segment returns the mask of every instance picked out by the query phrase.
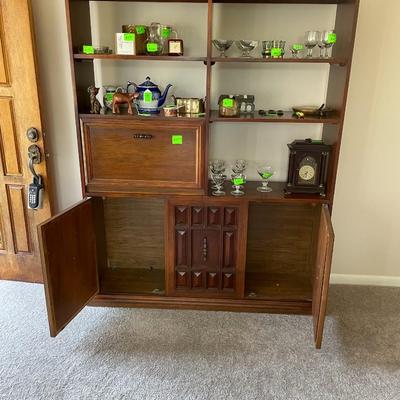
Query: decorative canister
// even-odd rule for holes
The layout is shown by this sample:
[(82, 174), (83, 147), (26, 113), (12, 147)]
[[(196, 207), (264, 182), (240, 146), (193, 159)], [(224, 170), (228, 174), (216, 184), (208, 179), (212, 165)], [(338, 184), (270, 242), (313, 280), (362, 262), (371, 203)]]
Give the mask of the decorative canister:
[(104, 106), (112, 110), (113, 95), (118, 92), (122, 94), (125, 90), (121, 87), (111, 86), (104, 86), (102, 89), (104, 94), (103, 97), (103, 102)]
[(135, 35), (136, 53), (138, 55), (145, 55), (147, 54), (146, 49), (146, 44), (148, 39), (149, 31), (148, 27), (145, 25), (123, 25), (122, 28), (123, 33), (134, 33)]
[(221, 95), (218, 102), (219, 106), (219, 115), (222, 117), (238, 117), (240, 113), (239, 102), (237, 101), (233, 95)]

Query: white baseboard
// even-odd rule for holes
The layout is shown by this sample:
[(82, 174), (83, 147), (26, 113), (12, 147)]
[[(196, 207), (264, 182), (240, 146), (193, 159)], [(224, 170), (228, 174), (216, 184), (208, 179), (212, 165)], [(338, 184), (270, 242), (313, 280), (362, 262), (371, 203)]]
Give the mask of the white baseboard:
[(367, 275), (359, 275), (337, 274), (332, 273), (331, 276), (330, 283), (333, 284), (363, 285), (377, 286), (381, 286), (400, 287), (400, 276), (389, 276)]

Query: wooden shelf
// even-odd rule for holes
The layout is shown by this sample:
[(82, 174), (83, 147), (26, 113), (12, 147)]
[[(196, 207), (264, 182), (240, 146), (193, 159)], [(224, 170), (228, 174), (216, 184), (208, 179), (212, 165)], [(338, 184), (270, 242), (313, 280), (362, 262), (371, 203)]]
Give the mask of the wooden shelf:
[(263, 116), (259, 115), (257, 110), (253, 115), (243, 115), (243, 114), (238, 117), (220, 117), (218, 110), (211, 110), (210, 122), (245, 122), (250, 123), (254, 122), (281, 123), (303, 123), (334, 124), (338, 124), (340, 121), (340, 117), (339, 113), (334, 113), (328, 117), (308, 116), (302, 119), (295, 117), (292, 112), (285, 112), (283, 116)]
[(182, 116), (176, 117), (165, 117), (163, 110), (159, 114), (145, 115), (138, 115), (135, 109), (133, 115), (128, 114), (126, 109), (121, 109), (121, 114), (113, 114), (110, 110), (105, 114), (91, 114), (87, 111), (79, 113), (79, 117), (85, 119), (92, 118), (102, 120), (100, 119), (130, 120), (128, 119), (136, 120), (161, 121), (159, 120), (171, 121), (175, 121), (180, 120), (184, 121), (203, 120), (205, 119), (205, 116), (198, 116), (194, 114), (191, 116), (186, 114)]
[(329, 201), (326, 197), (322, 197), (317, 194), (295, 194), (287, 195), (283, 192), (287, 182), (270, 182), (269, 185), (273, 190), (272, 192), (264, 193), (257, 191), (257, 187), (261, 186), (261, 181), (249, 181), (245, 183), (244, 188), (245, 195), (241, 196), (235, 196), (231, 195), (232, 188), (232, 184), (227, 181), (224, 186), (225, 196), (216, 197), (212, 195), (212, 191), (211, 187), (212, 183), (211, 180), (209, 183), (208, 196), (217, 202), (219, 201), (226, 202), (232, 202), (232, 200), (241, 201), (248, 201), (268, 203), (292, 203), (290, 204), (299, 203), (328, 203)]
[(160, 55), (158, 56), (136, 55), (128, 55), (106, 54), (96, 54), (92, 55), (84, 54), (74, 54), (74, 60), (93, 60), (97, 59), (104, 60), (121, 60), (154, 61), (175, 61), (173, 62), (179, 61), (181, 62), (186, 61), (203, 62), (207, 61), (207, 57), (197, 57), (175, 56)]
[[(329, 4), (353, 3), (356, 0), (214, 0), (213, 3), (224, 3), (247, 4), (322, 4), (320, 5)], [(167, 2), (176, 3), (207, 3), (209, 0), (146, 0), (152, 2), (169, 3)], [(141, 1), (143, 0), (111, 0), (112, 1), (133, 2)], [(97, 2), (106, 1), (110, 1), (110, 0), (91, 0)]]
[[(327, 64), (345, 66), (347, 62), (347, 60), (343, 58), (310, 58), (270, 58), (269, 59), (258, 57), (247, 58), (241, 57), (214, 57), (209, 60), (213, 63), (274, 63), (283, 64), (287, 63), (292, 64)], [(96, 59), (103, 60), (111, 60), (152, 61), (159, 61), (202, 62), (207, 62), (208, 58), (206, 57), (171, 56), (165, 55), (154, 56), (142, 55), (129, 55), (107, 54), (95, 54), (91, 55), (78, 53), (74, 55), (74, 60), (91, 61)]]
[(138, 268), (125, 268), (123, 269), (108, 269), (101, 275), (100, 284), (100, 290), (101, 294), (141, 294), (164, 295), (165, 283), (165, 270)]
[(212, 62), (225, 63), (261, 63), (296, 64), (327, 64), (344, 66), (347, 64), (347, 60), (343, 58), (280, 58), (268, 58), (254, 57), (250, 58), (240, 57), (214, 57), (210, 59)]
[(256, 272), (246, 272), (245, 279), (245, 297), (248, 299), (260, 300), (258, 299), (283, 300), (301, 300), (312, 301), (312, 288), (310, 276), (306, 275), (299, 275), (280, 273)]

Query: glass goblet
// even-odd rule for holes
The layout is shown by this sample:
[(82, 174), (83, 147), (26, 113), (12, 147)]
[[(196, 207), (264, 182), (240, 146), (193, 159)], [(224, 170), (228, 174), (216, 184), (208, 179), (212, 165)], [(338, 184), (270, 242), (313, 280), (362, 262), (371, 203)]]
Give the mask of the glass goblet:
[(327, 58), (329, 58), (328, 49), (333, 47), (333, 46), (336, 42), (336, 34), (334, 30), (326, 30), (322, 32), (321, 37), (323, 43), (325, 48), (325, 53), (324, 57)]
[(317, 31), (307, 31), (305, 37), (305, 46), (307, 49), (307, 56), (308, 58), (312, 58), (313, 54), (313, 48), (317, 45), (318, 41), (319, 32)]
[[(231, 167), (233, 173), (231, 176), (233, 180), (233, 175), (238, 174), (242, 174), (244, 179), (245, 179), (245, 175), (244, 174), (248, 164), (246, 160), (242, 159), (236, 159), (238, 160), (234, 160)], [(241, 190), (243, 186), (244, 185), (240, 185)]]
[[(211, 174), (222, 174), (225, 172), (226, 168), (226, 164), (224, 160), (218, 159), (214, 159), (216, 160), (211, 160), (209, 163)], [(214, 183), (212, 186), (212, 189), (217, 189), (216, 185)]]
[(290, 50), (292, 54), (293, 58), (298, 58), (298, 54), (305, 49), (303, 44), (294, 43), (290, 49)]
[(317, 44), (320, 50), (320, 58), (323, 58), (324, 56), (324, 50), (326, 47), (323, 40), (323, 33), (320, 32), (318, 36), (318, 42)]
[(245, 194), (243, 190), (241, 190), (243, 187), (244, 182), (245, 184), (245, 178), (244, 174), (240, 173), (233, 173), (232, 176), (233, 191), (231, 191), (231, 195), (239, 197), (239, 196), (243, 196)]
[(247, 161), (243, 159), (237, 159), (233, 161), (232, 167), (232, 171), (235, 173), (244, 173), (247, 167)]
[(221, 173), (225, 172), (226, 168), (226, 164), (224, 160), (218, 159), (214, 159), (216, 160), (211, 160), (209, 164), (212, 173)]
[(258, 43), (257, 41), (251, 40), (238, 40), (237, 42), (236, 40), (236, 45), (238, 48), (238, 49), (242, 51), (242, 53), (241, 57), (246, 58), (250, 58), (252, 57), (250, 53), (257, 47)]
[(223, 196), (226, 194), (225, 193), (222, 189), (226, 179), (226, 175), (219, 173), (213, 173), (211, 176), (213, 182), (216, 188), (216, 190), (212, 192), (212, 195), (215, 196)]
[(269, 165), (265, 163), (262, 163), (257, 165), (257, 171), (260, 176), (263, 180), (262, 182), (262, 186), (258, 187), (257, 186), (257, 191), (265, 193), (271, 192), (272, 190), (268, 185), (268, 183), (271, 178), (274, 174), (274, 172), (273, 168)]
[(233, 42), (233, 40), (229, 40), (214, 39), (212, 42), (214, 46), (220, 53), (220, 57), (223, 58), (227, 57), (226, 55), (226, 51), (232, 46)]

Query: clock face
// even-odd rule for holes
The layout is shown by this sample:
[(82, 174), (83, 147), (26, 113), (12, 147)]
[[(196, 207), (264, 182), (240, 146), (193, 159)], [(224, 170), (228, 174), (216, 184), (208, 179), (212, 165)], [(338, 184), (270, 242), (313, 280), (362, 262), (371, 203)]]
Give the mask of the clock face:
[(311, 181), (315, 176), (315, 169), (313, 166), (309, 165), (303, 165), (299, 170), (299, 177), (304, 181)]

